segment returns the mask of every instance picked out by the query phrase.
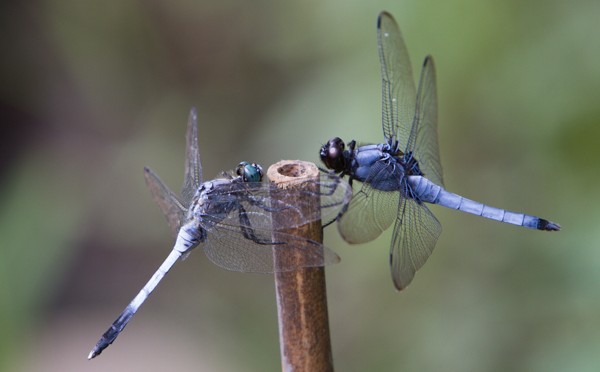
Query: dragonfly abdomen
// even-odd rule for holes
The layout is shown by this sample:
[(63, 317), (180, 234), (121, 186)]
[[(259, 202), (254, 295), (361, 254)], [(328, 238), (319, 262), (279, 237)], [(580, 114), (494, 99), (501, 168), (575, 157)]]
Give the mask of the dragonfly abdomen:
[(466, 198), (448, 191), (422, 176), (407, 176), (407, 183), (411, 191), (412, 196), (419, 201), (435, 204), (494, 220), (533, 229), (552, 231), (556, 231), (560, 229), (559, 225), (541, 218), (521, 213), (513, 212), (483, 204)]
[(88, 356), (88, 359), (92, 359), (98, 355), (107, 347), (112, 344), (120, 333), (125, 327), (133, 316), (159, 283), (181, 256), (183, 254), (176, 249), (173, 249), (165, 260), (151, 278), (142, 289), (113, 323), (110, 328), (106, 331)]
[(200, 242), (205, 240), (206, 236), (205, 231), (196, 224), (195, 221), (191, 221), (182, 226), (178, 232), (174, 248), (173, 249), (183, 254), (187, 253), (192, 249), (196, 247)]

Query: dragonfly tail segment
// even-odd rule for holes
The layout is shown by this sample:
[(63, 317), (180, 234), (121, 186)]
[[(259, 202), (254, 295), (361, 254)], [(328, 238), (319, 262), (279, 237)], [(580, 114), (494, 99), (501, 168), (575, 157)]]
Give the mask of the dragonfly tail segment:
[(561, 230), (561, 226), (557, 223), (540, 218), (539, 219), (537, 227), (538, 230), (551, 231), (557, 231)]
[[(179, 245), (176, 245), (169, 255), (154, 274), (151, 278), (109, 328), (101, 337), (95, 346), (88, 355), (88, 361), (102, 353), (102, 351), (115, 341), (118, 336), (122, 331), (139, 308), (170, 269), (186, 250), (186, 248)], [(181, 238), (179, 236), (178, 243)]]
[(559, 231), (561, 228), (559, 224), (534, 216), (516, 212), (513, 212), (489, 206), (482, 203), (471, 200), (450, 192), (422, 176), (408, 176), (407, 179), (408, 190), (416, 200), (429, 203), (436, 204), (453, 209), (498, 221), (537, 230), (548, 231)]
[(122, 313), (119, 317), (102, 336), (98, 342), (88, 355), (88, 360), (90, 360), (102, 353), (103, 350), (113, 343), (122, 330), (123, 330), (135, 313), (137, 309), (132, 308), (129, 304), (126, 309)]

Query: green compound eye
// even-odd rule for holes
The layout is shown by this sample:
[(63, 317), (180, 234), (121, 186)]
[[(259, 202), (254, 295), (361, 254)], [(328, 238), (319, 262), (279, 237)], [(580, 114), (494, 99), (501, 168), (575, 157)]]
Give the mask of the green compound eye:
[(240, 162), (236, 170), (236, 175), (241, 176), (244, 182), (261, 182), (263, 175), (263, 171), (261, 166), (255, 163), (251, 163), (244, 161)]

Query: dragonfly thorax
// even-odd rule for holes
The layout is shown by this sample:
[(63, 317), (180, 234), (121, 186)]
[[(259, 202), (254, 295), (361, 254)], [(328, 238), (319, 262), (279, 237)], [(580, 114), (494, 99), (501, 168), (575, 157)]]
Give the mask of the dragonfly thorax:
[(401, 156), (400, 161), (404, 169), (405, 169), (406, 175), (410, 175), (423, 176), (423, 174), (420, 169), (418, 161), (413, 155), (412, 151), (405, 153)]
[(398, 191), (402, 189), (402, 180), (406, 174), (416, 174), (421, 175), (416, 159), (409, 153), (405, 154), (399, 150), (397, 140), (378, 144), (367, 144), (357, 147), (356, 142), (351, 140), (346, 150), (344, 142), (339, 137), (335, 137), (321, 147), (320, 156), (326, 167), (343, 176), (348, 175), (351, 180), (370, 183), (374, 188), (384, 191)]
[(220, 220), (226, 217), (237, 205), (237, 198), (233, 195), (228, 195), (228, 191), (236, 190), (241, 180), (240, 176), (233, 178), (220, 178), (202, 183), (193, 199), (188, 212), (188, 220), (195, 220), (202, 224), (208, 223), (205, 216), (210, 216), (214, 220)]

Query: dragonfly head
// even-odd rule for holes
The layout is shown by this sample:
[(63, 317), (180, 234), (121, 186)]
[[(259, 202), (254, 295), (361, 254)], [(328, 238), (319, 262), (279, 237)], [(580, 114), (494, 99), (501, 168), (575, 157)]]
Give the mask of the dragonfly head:
[(236, 174), (241, 177), (244, 182), (261, 182), (263, 175), (263, 171), (261, 166), (255, 163), (251, 163), (244, 161), (239, 163), (236, 169)]
[(347, 163), (347, 159), (344, 153), (345, 149), (345, 145), (343, 141), (338, 136), (329, 140), (326, 144), (321, 147), (320, 152), (320, 156), (321, 160), (327, 168), (334, 170), (336, 172), (342, 172), (347, 169), (348, 165)]

